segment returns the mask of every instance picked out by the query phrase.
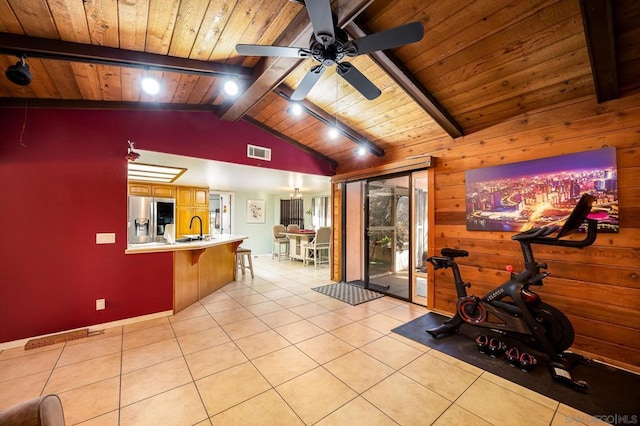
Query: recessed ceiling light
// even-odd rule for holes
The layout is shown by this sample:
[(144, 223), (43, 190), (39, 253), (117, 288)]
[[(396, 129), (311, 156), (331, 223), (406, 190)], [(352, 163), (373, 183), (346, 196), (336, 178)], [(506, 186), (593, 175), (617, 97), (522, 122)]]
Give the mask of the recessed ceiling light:
[(148, 94), (150, 95), (154, 95), (158, 94), (160, 90), (160, 86), (157, 80), (152, 77), (148, 74), (147, 76), (143, 78), (141, 85), (142, 85), (142, 89)]
[(233, 80), (226, 80), (224, 84), (224, 89), (225, 93), (231, 96), (235, 96), (237, 95), (239, 91), (239, 87), (237, 82)]
[(339, 133), (337, 129), (338, 128), (332, 127), (328, 130), (328, 134), (329, 138), (334, 140), (338, 138), (339, 134)]
[(356, 150), (357, 155), (362, 156), (364, 156), (365, 155), (367, 151), (365, 147), (361, 146), (359, 146)]

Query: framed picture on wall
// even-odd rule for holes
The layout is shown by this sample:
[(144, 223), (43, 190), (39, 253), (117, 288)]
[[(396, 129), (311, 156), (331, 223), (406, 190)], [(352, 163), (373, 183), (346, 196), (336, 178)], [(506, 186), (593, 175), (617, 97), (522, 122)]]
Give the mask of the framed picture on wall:
[(265, 200), (247, 200), (247, 223), (265, 223)]
[(589, 193), (597, 198), (590, 213), (598, 218), (598, 232), (619, 232), (616, 148), (610, 147), (601, 149), (581, 152), (467, 171), (465, 176), (466, 184), (466, 218), (467, 230), (476, 231), (521, 231), (550, 224), (562, 224), (583, 193)]

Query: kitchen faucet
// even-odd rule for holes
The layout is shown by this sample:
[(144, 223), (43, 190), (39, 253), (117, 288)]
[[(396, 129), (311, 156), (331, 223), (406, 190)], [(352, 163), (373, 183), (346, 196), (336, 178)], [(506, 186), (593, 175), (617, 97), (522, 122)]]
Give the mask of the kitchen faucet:
[(200, 230), (199, 239), (202, 240), (203, 238), (202, 221), (201, 217), (196, 215), (191, 218), (190, 225), (190, 231), (192, 228), (194, 219), (198, 219), (200, 223)]

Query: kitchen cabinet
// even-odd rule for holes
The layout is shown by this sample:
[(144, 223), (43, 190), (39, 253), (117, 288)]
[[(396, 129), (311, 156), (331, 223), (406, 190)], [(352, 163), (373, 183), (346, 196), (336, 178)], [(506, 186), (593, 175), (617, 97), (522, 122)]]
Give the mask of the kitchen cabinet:
[(173, 186), (165, 185), (152, 185), (152, 193), (154, 197), (167, 198), (175, 198), (175, 189)]
[(129, 195), (150, 196), (152, 195), (152, 189), (150, 184), (145, 184), (133, 182), (129, 182)]
[(177, 189), (177, 193), (176, 202), (178, 206), (192, 206), (194, 202), (193, 195), (193, 188), (189, 187), (182, 187), (178, 186)]
[(179, 186), (177, 189), (177, 205), (187, 205), (197, 207), (209, 207), (209, 188), (191, 187), (186, 187)]
[(202, 220), (202, 234), (209, 234), (209, 189), (198, 187), (187, 187), (177, 186), (176, 211), (176, 234), (178, 237), (186, 234), (196, 234), (200, 233), (199, 221), (194, 221), (193, 228), (189, 227), (192, 216), (199, 216)]
[(193, 188), (193, 199), (194, 197), (193, 205), (197, 207), (206, 207), (208, 212), (209, 202), (209, 188)]
[(134, 182), (129, 182), (129, 195), (147, 196), (151, 196), (165, 198), (175, 198), (175, 187), (170, 185), (160, 185), (144, 183)]
[(206, 209), (197, 208), (189, 206), (176, 206), (176, 221), (177, 225), (176, 230), (176, 234), (178, 237), (186, 234), (200, 234), (200, 228), (199, 223), (196, 219), (193, 224), (193, 228), (190, 228), (191, 217), (198, 216), (202, 219), (202, 234), (209, 234), (209, 211)]

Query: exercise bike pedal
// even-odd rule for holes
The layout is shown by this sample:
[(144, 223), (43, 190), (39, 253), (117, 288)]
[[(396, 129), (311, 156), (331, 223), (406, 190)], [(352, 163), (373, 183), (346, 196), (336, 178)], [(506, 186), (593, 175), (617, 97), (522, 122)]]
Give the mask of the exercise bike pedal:
[(551, 362), (549, 366), (552, 377), (554, 380), (572, 388), (583, 391), (586, 391), (588, 387), (588, 383), (582, 380), (573, 380), (573, 379), (569, 371), (560, 363), (555, 362)]

